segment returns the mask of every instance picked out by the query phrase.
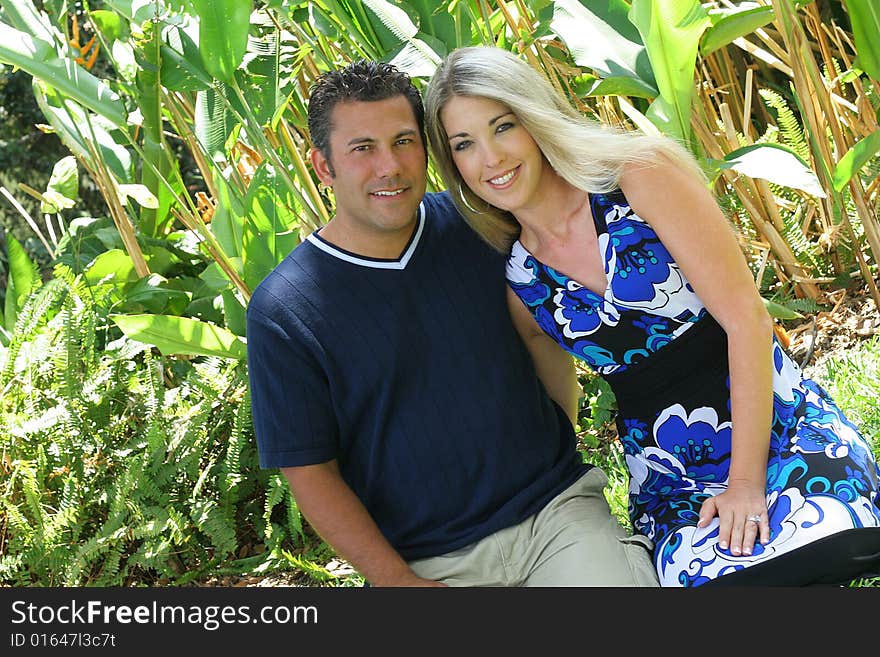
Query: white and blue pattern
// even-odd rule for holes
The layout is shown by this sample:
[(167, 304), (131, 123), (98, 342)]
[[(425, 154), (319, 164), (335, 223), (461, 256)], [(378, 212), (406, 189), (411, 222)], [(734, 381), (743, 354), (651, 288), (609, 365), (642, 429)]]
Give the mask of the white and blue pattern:
[[(773, 416), (767, 474), (767, 496), (772, 538), (766, 546), (756, 542), (752, 555), (736, 556), (718, 546), (718, 518), (705, 528), (695, 527), (703, 500), (726, 489), (731, 448), (729, 379), (722, 375), (700, 380), (699, 367), (692, 368), (693, 383), (684, 382), (682, 398), (671, 404), (660, 404), (649, 414), (638, 417), (618, 417), (618, 429), (630, 475), (629, 512), (634, 529), (655, 541), (654, 561), (662, 586), (697, 586), (719, 576), (768, 559), (845, 529), (880, 526), (879, 467), (869, 444), (820, 386), (805, 376), (774, 339)], [(652, 228), (629, 208), (621, 191), (590, 197), (608, 284), (602, 296), (536, 260), (517, 240), (506, 265), (508, 282), (548, 335), (603, 376), (619, 373), (656, 353), (695, 325), (707, 311)], [(676, 372), (670, 371), (670, 381), (678, 384)]]

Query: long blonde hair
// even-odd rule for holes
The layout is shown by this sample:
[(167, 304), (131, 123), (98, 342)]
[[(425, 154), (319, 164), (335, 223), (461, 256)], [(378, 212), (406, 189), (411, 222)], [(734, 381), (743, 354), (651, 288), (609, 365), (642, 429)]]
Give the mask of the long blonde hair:
[(552, 168), (567, 182), (580, 189), (594, 193), (606, 192), (616, 188), (624, 165), (632, 162), (646, 164), (656, 163), (658, 155), (662, 154), (705, 181), (705, 176), (695, 159), (686, 149), (672, 139), (617, 129), (583, 116), (550, 83), (544, 76), (511, 52), (493, 46), (473, 46), (456, 49), (444, 59), (430, 80), (425, 97), (426, 125), (430, 147), (437, 167), (459, 210), (471, 226), (494, 248), (505, 253), (520, 233), (520, 226), (511, 214), (486, 203), (467, 187), (454, 163), (448, 137), (439, 116), (443, 108), (453, 96), (487, 98), (503, 104), (512, 110), (535, 141)]

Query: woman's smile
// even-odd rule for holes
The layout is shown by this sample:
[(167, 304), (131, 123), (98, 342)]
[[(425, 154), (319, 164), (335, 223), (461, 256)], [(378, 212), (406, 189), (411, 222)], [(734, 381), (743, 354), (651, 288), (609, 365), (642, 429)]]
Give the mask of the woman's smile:
[(496, 207), (513, 213), (532, 206), (541, 196), (542, 184), (547, 164), (537, 144), (515, 114), (504, 104), (487, 98), (467, 96), (453, 96), (441, 111), (441, 119), (449, 140), (452, 156), (465, 184), (480, 198)]

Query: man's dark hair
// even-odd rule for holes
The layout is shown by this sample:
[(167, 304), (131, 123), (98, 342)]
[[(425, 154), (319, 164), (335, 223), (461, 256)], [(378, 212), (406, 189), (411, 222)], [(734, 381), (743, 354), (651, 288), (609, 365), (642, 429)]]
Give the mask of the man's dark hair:
[(364, 60), (357, 60), (341, 69), (329, 71), (321, 75), (311, 86), (308, 107), (308, 126), (313, 146), (320, 151), (329, 162), (330, 152), (331, 115), (334, 108), (339, 102), (356, 101), (379, 101), (402, 95), (408, 100), (417, 121), (422, 143), (426, 145), (424, 129), (424, 109), (421, 95), (407, 74), (388, 63)]

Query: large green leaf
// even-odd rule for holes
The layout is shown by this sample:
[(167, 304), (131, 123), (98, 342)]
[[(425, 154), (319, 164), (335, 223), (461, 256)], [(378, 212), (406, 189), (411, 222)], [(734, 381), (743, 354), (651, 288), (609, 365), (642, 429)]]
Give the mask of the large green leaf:
[(750, 177), (763, 179), (776, 184), (800, 190), (817, 197), (826, 197), (817, 177), (810, 167), (791, 148), (778, 144), (756, 144), (737, 149), (726, 155), (724, 159), (728, 167)]
[(77, 64), (73, 59), (58, 57), (56, 52), (41, 41), (0, 21), (0, 62), (19, 67), (35, 78), (44, 81), (65, 96), (90, 109), (97, 114), (104, 117), (118, 127), (126, 127), (126, 110), (119, 96), (102, 81)]
[(194, 132), (206, 153), (214, 159), (226, 159), (226, 142), (232, 132), (239, 123), (230, 109), (221, 89), (213, 87), (206, 90), (197, 92), (194, 122)]
[(762, 27), (773, 21), (774, 13), (772, 6), (760, 6), (753, 3), (743, 3), (735, 8), (720, 8), (709, 12), (710, 17), (713, 22), (712, 26), (707, 29), (700, 44), (700, 53), (705, 56)]
[(234, 82), (235, 72), (241, 64), (247, 48), (247, 42), (250, 25), (250, 17), (253, 7), (253, 0), (189, 0), (199, 20), (199, 48), (204, 68), (214, 77), (230, 84)]
[(37, 12), (32, 2), (27, 2), (20, 0), (0, 0), (0, 6), (3, 10), (4, 20), (16, 28), (32, 36), (50, 47), (54, 43), (62, 36), (58, 30), (53, 29), (47, 15), (42, 12)]
[(244, 202), (246, 210), (243, 224), (242, 241), (243, 277), (249, 288), (254, 289), (289, 252), (298, 242), (298, 218), (294, 210), (295, 202), (284, 183), (268, 163), (264, 163), (257, 170), (250, 184)]
[(242, 253), (242, 235), (244, 219), (243, 201), (237, 190), (229, 185), (223, 177), (218, 175), (214, 178), (217, 189), (217, 202), (210, 226), (212, 232), (223, 251), (232, 258), (240, 258)]
[(246, 305), (233, 289), (227, 289), (221, 292), (221, 297), (223, 305), (223, 316), (226, 327), (233, 333), (239, 336), (246, 336)]
[(41, 202), (41, 213), (57, 213), (63, 208), (72, 206), (79, 193), (79, 180), (77, 162), (75, 156), (67, 156), (55, 163), (44, 195), (45, 201)]
[(841, 159), (835, 167), (832, 178), (832, 183), (836, 191), (842, 191), (853, 177), (857, 174), (860, 169), (871, 160), (876, 153), (880, 152), (880, 129), (855, 144)]
[(9, 269), (5, 301), (4, 318), (6, 330), (12, 331), (16, 321), (19, 311), (22, 307), (27, 297), (39, 280), (39, 275), (37, 267), (20, 243), (8, 232), (6, 236), (8, 263)]
[(403, 43), (401, 48), (390, 62), (413, 77), (420, 76), (429, 78), (441, 60), (441, 56), (427, 42), (425, 38), (416, 38), (420, 30), (408, 13), (401, 7), (385, 0), (364, 0), (364, 5), (368, 7), (391, 33)]
[(128, 312), (137, 313), (166, 314), (172, 316), (181, 315), (189, 305), (191, 300), (190, 294), (184, 291), (167, 287), (168, 280), (156, 272), (144, 277), (125, 290), (123, 304), (120, 306)]
[(35, 98), (39, 107), (66, 147), (73, 153), (89, 162), (93, 162), (92, 154), (86, 143), (86, 139), (94, 144), (105, 164), (118, 181), (124, 182), (130, 180), (132, 163), (130, 154), (126, 148), (117, 142), (111, 134), (112, 127), (101, 121), (99, 116), (87, 113), (83, 108), (70, 101), (65, 95), (41, 80), (34, 79), (33, 84)]
[(471, 38), (470, 31), (464, 32), (460, 31), (455, 19), (451, 13), (450, 3), (439, 3), (434, 0), (410, 0), (408, 4), (419, 14), (419, 31), (432, 36), (444, 44), (446, 52), (462, 46), (471, 45)]
[(164, 0), (103, 0), (104, 5), (109, 6), (132, 22), (142, 24), (149, 20), (160, 16), (164, 13), (166, 8)]
[(137, 315), (111, 315), (110, 317), (125, 335), (132, 339), (155, 346), (164, 355), (216, 356), (238, 360), (246, 359), (246, 346), (244, 341), (229, 331), (216, 325), (190, 318), (164, 315), (139, 314)]
[(575, 88), (581, 96), (588, 97), (615, 96), (625, 96), (647, 98), (654, 98), (657, 93), (656, 89), (650, 87), (638, 78), (619, 76), (621, 77), (596, 78), (592, 79), (589, 84), (585, 86), (575, 83)]
[(844, 5), (850, 17), (856, 51), (856, 57), (855, 64), (875, 80), (880, 81), (880, 2), (876, 0), (844, 0)]
[(614, 0), (610, 2), (598, 2), (594, 0), (556, 0), (551, 25), (554, 31), (564, 42), (578, 65), (593, 70), (601, 78), (629, 77), (639, 80), (642, 85), (652, 90), (651, 96), (656, 96), (658, 92), (645, 47), (634, 27), (627, 17), (627, 4), (621, 0)]
[(132, 259), (125, 250), (116, 248), (107, 250), (96, 257), (93, 261), (89, 263), (84, 272), (84, 278), (90, 285), (109, 284), (121, 287), (134, 282), (138, 279)]
[(638, 29), (647, 50), (660, 95), (648, 109), (647, 116), (666, 134), (679, 140), (693, 151), (696, 147), (690, 125), (691, 107), (695, 86), (695, 66), (698, 46), (703, 33), (711, 22), (707, 13), (698, 0), (682, 0), (674, 3), (663, 0), (634, 0), (628, 16)]
[(192, 30), (197, 27), (192, 18), (187, 16), (182, 18), (178, 25), (169, 25), (162, 30), (162, 44), (160, 48), (159, 64), (160, 68), (159, 77), (163, 86), (169, 89), (177, 91), (192, 91), (208, 89), (212, 84), (211, 76), (202, 64), (198, 46), (187, 30)]
[(801, 313), (788, 307), (765, 298), (761, 298), (769, 315), (775, 318), (785, 320), (800, 319), (804, 317)]
[(155, 23), (149, 23), (140, 49), (143, 61), (136, 75), (136, 86), (138, 94), (138, 104), (142, 114), (143, 142), (142, 149), (143, 163), (140, 169), (141, 183), (157, 201), (156, 208), (142, 205), (140, 210), (139, 227), (144, 234), (153, 237), (162, 235), (173, 218), (169, 209), (177, 202), (168, 188), (170, 181), (177, 182), (179, 176), (178, 163), (170, 157), (171, 150), (164, 139), (162, 101), (164, 81), (162, 77), (162, 46), (161, 31)]
[(414, 38), (407, 41), (402, 47), (391, 59), (391, 63), (412, 77), (430, 78), (433, 74), (442, 58), (441, 53), (435, 50), (435, 46), (442, 44), (433, 39), (434, 45), (428, 42), (429, 37), (423, 35), (423, 38)]
[(113, 11), (105, 10), (95, 10), (90, 13), (90, 21), (101, 34), (110, 42), (122, 39), (127, 39), (130, 35), (130, 30), (127, 24), (119, 14)]

